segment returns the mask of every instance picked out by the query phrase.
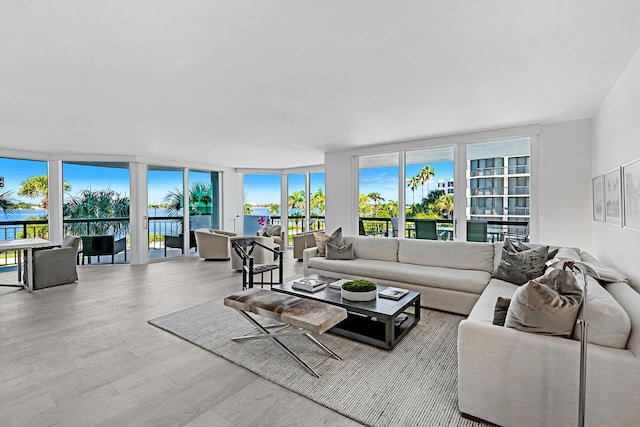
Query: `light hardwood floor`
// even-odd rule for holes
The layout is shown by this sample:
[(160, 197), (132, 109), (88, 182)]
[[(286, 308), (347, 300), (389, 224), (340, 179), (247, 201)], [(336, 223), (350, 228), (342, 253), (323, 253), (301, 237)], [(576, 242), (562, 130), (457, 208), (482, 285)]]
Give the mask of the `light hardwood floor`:
[[(78, 267), (80, 282), (29, 293), (13, 288), (0, 287), (0, 426), (65, 426), (88, 425), (123, 426), (355, 426), (359, 424), (305, 398), (293, 393), (209, 352), (148, 324), (147, 320), (227, 295), (241, 288), (241, 274), (231, 270), (229, 262), (205, 262), (193, 256), (141, 266), (117, 265), (87, 265)], [(289, 249), (285, 259), (285, 278), (302, 272), (301, 264), (293, 260)], [(0, 274), (0, 283), (16, 281), (16, 271)]]

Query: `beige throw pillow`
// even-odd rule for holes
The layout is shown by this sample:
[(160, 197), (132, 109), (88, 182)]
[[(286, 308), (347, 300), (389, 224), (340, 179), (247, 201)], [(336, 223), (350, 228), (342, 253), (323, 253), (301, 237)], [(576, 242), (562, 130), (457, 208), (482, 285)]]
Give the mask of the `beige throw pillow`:
[(322, 257), (326, 256), (326, 244), (331, 243), (339, 247), (344, 245), (342, 234), (342, 228), (340, 227), (331, 234), (332, 235), (327, 235), (323, 232), (314, 232), (314, 236), (316, 244), (318, 251), (318, 256)]
[(508, 309), (505, 326), (527, 332), (566, 337), (571, 337), (582, 300), (582, 291), (578, 285), (572, 272), (559, 269), (549, 269), (545, 275), (530, 281), (525, 285), (518, 288), (514, 294)]

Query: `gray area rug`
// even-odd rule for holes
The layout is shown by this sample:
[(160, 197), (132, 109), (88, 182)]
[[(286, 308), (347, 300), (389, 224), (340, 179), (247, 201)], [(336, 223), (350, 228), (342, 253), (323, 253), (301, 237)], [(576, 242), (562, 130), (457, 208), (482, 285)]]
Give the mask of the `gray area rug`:
[[(148, 321), (153, 325), (172, 333), (253, 372), (258, 375), (357, 421), (372, 426), (480, 426), (485, 424), (462, 418), (457, 408), (457, 356), (456, 352), (457, 326), (463, 316), (422, 309), (420, 322), (392, 352), (383, 350), (328, 333), (321, 335), (320, 340), (342, 357), (343, 361), (328, 359), (315, 369), (323, 376), (319, 380), (308, 373), (271, 340), (252, 340), (239, 343), (233, 342), (228, 338), (252, 333), (253, 328), (239, 313), (217, 301), (212, 301)], [(285, 343), (312, 366), (325, 356), (320, 350), (303, 336), (283, 337)], [(258, 318), (261, 323), (266, 319)]]

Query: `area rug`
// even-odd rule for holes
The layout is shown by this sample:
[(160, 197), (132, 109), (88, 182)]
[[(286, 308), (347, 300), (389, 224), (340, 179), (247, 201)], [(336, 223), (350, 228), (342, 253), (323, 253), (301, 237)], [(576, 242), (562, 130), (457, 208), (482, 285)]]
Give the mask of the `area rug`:
[[(262, 377), (361, 423), (373, 426), (473, 426), (487, 425), (461, 417), (457, 407), (457, 362), (456, 347), (457, 325), (464, 317), (442, 312), (422, 309), (420, 322), (393, 351), (387, 351), (328, 333), (321, 335), (320, 340), (341, 356), (343, 361), (328, 359), (315, 369), (323, 376), (318, 379), (306, 372), (278, 346), (269, 340), (251, 340), (239, 343), (231, 341), (230, 337), (241, 336), (252, 332), (253, 328), (239, 313), (216, 300), (150, 320), (149, 323), (180, 337), (253, 372)], [(312, 366), (325, 357), (318, 348), (303, 336), (282, 337), (284, 342)]]

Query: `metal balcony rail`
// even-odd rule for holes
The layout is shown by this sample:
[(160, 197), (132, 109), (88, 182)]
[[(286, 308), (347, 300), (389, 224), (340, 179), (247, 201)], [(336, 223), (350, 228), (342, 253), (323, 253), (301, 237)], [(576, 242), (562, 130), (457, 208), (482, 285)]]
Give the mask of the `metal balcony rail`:
[(530, 195), (530, 186), (509, 186), (508, 189), (508, 195)]
[(505, 214), (512, 215), (529, 215), (530, 213), (530, 208), (528, 207), (509, 207), (505, 208)]
[(483, 207), (474, 206), (470, 207), (470, 214), (473, 215), (504, 215), (505, 210), (501, 207)]
[(503, 195), (504, 193), (504, 187), (500, 186), (502, 187), (484, 188), (471, 188), (470, 191), (470, 195), (473, 196), (486, 196)]
[(508, 174), (528, 174), (530, 171), (530, 166), (528, 165), (516, 165), (514, 166), (508, 166)]
[(506, 169), (502, 166), (497, 167), (477, 168), (470, 169), (470, 176), (472, 177), (481, 176), (504, 175), (504, 169)]

